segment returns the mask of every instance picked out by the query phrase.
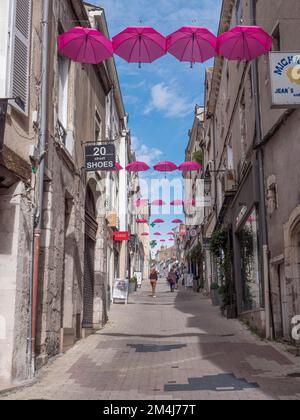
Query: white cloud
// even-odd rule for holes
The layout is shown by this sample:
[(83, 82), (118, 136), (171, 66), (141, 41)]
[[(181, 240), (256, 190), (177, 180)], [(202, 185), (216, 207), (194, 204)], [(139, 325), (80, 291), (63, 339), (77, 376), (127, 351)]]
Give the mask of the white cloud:
[(159, 158), (163, 155), (163, 153), (160, 149), (148, 147), (147, 145), (141, 143), (137, 137), (132, 137), (132, 147), (136, 154), (136, 156), (138, 160), (146, 163), (150, 166), (156, 163)]
[(166, 86), (168, 85), (163, 82), (153, 86), (151, 90), (151, 100), (145, 111), (146, 116), (153, 111), (163, 112), (165, 116), (170, 118), (175, 117), (179, 118), (184, 117), (193, 112), (193, 102), (189, 101), (177, 92), (175, 88), (171, 86)]

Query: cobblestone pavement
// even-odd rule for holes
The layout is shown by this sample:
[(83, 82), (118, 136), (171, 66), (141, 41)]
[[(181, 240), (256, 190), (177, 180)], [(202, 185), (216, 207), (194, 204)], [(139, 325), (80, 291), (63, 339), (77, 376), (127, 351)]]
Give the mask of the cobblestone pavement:
[(205, 400), (228, 399), (232, 400), (300, 399), (300, 379), (296, 377), (300, 370), (300, 361), (272, 344), (256, 339), (239, 321), (229, 321), (221, 317), (218, 308), (213, 308), (209, 300), (190, 291), (181, 290), (172, 295), (163, 281), (160, 284), (156, 300), (150, 297), (147, 282), (143, 287), (130, 301), (129, 305), (115, 305), (110, 316), (110, 322), (104, 330), (82, 341), (64, 355), (58, 358), (41, 371), (37, 382), (32, 386), (2, 397), (2, 399), (101, 400)]

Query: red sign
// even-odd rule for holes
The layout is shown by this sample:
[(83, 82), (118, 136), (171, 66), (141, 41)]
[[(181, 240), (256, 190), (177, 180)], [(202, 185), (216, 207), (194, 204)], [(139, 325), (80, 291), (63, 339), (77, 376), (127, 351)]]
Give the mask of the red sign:
[(129, 239), (129, 232), (115, 232), (114, 235), (114, 241), (128, 241)]

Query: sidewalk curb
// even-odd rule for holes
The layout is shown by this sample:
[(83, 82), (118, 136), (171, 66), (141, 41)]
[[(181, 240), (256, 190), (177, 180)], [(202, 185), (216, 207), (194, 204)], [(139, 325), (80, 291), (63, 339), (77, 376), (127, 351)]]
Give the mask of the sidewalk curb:
[(30, 387), (35, 384), (36, 384), (38, 380), (39, 379), (35, 378), (34, 379), (24, 382), (18, 385), (12, 385), (10, 388), (0, 389), (0, 397), (3, 396), (10, 394), (12, 394), (16, 392), (24, 390), (26, 388)]

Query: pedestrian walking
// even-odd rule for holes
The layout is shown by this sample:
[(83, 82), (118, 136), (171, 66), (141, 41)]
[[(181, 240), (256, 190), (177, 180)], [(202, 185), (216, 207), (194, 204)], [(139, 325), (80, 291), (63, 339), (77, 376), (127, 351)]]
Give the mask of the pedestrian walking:
[(156, 296), (156, 290), (158, 278), (158, 274), (155, 268), (154, 267), (151, 271), (150, 276), (150, 281), (152, 289), (152, 297), (155, 298)]
[(168, 280), (170, 287), (171, 292), (174, 293), (176, 285), (176, 274), (173, 268), (171, 268), (170, 272), (169, 272), (167, 280)]

